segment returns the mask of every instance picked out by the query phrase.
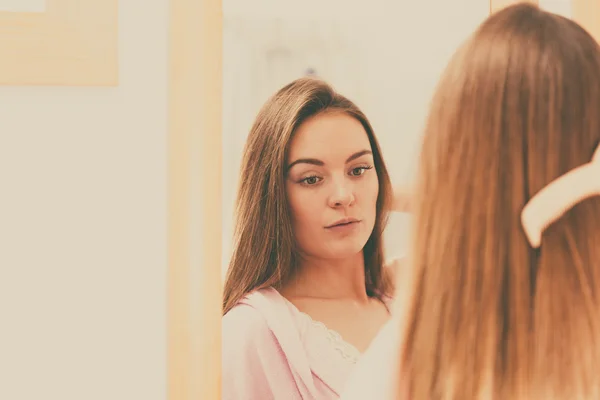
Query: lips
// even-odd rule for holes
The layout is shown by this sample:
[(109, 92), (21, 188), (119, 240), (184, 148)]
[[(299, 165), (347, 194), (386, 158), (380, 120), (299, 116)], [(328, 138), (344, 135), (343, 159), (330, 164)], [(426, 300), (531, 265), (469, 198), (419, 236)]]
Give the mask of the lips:
[(328, 229), (353, 224), (361, 221), (355, 218), (345, 218), (340, 220), (339, 220), (325, 227)]

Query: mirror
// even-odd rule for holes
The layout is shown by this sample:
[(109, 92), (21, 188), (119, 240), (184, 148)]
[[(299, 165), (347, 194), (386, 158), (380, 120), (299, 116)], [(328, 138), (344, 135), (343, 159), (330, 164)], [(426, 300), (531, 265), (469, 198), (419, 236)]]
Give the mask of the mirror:
[[(368, 7), (362, 2), (333, 1), (321, 4), (314, 0), (300, 3), (290, 1), (262, 0), (249, 3), (243, 0), (224, 0), (223, 69), (223, 274), (225, 274), (230, 256), (234, 209), (241, 155), (247, 134), (259, 109), (269, 96), (291, 81), (305, 75), (315, 75), (332, 84), (334, 88), (353, 101), (366, 113), (377, 135), (393, 184), (404, 185), (412, 182), (418, 155), (421, 131), (429, 100), (438, 78), (448, 59), (457, 47), (489, 13), (489, 2), (484, 0), (389, 2), (378, 0), (369, 2)], [(407, 214), (393, 213), (385, 235), (387, 259), (405, 255), (408, 238), (408, 225), (410, 218)]]

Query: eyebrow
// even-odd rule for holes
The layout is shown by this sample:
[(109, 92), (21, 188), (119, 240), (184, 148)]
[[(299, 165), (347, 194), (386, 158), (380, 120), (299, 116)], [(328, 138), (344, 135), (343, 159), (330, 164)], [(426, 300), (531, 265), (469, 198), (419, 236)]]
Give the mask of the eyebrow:
[[(321, 166), (323, 166), (326, 164), (322, 161), (314, 158), (302, 158), (296, 160), (287, 166), (287, 170), (290, 170), (294, 165), (303, 163), (306, 164)], [(363, 150), (355, 153), (350, 156), (344, 163), (348, 163), (364, 155), (371, 154), (372, 156), (372, 151), (368, 150)]]

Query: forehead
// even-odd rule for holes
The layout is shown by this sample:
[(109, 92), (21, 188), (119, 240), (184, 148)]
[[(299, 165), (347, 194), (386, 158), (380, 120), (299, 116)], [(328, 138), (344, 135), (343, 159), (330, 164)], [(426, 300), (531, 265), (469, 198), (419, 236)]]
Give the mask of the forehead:
[(303, 122), (297, 129), (290, 144), (289, 153), (288, 157), (291, 162), (295, 159), (308, 157), (317, 158), (323, 160), (331, 159), (338, 155), (345, 158), (349, 155), (362, 150), (372, 150), (370, 144), (369, 138), (361, 123), (356, 118), (341, 112), (328, 112), (311, 117)]

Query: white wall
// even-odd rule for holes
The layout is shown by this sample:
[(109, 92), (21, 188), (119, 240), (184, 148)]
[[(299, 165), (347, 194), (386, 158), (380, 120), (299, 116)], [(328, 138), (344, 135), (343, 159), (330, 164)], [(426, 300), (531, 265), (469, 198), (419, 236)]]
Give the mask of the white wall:
[(0, 399), (123, 400), (165, 400), (166, 386), (166, 197), (167, 26), (168, 0), (120, 0), (120, 86), (113, 88), (22, 87), (0, 87)]
[[(384, 0), (360, 1), (296, 2), (277, 0), (254, 0), (251, 5), (245, 0), (224, 0), (225, 29), (224, 34), (224, 151), (223, 158), (224, 232), (224, 271), (230, 257), (234, 199), (237, 186), (240, 157), (245, 139), (256, 112), (269, 95), (288, 82), (302, 75), (307, 67), (315, 67), (318, 75), (329, 81), (341, 92), (352, 99), (364, 110), (374, 126), (394, 183), (406, 183), (412, 180), (422, 128), (429, 101), (439, 76), (449, 58), (459, 45), (489, 14), (489, 0), (430, 0), (394, 1)], [(406, 249), (408, 217), (396, 213), (392, 218), (386, 236), (388, 257), (401, 256)]]
[(557, 14), (561, 15), (567, 18), (573, 18), (572, 8), (572, 4), (571, 0), (539, 0), (539, 6), (547, 11)]

